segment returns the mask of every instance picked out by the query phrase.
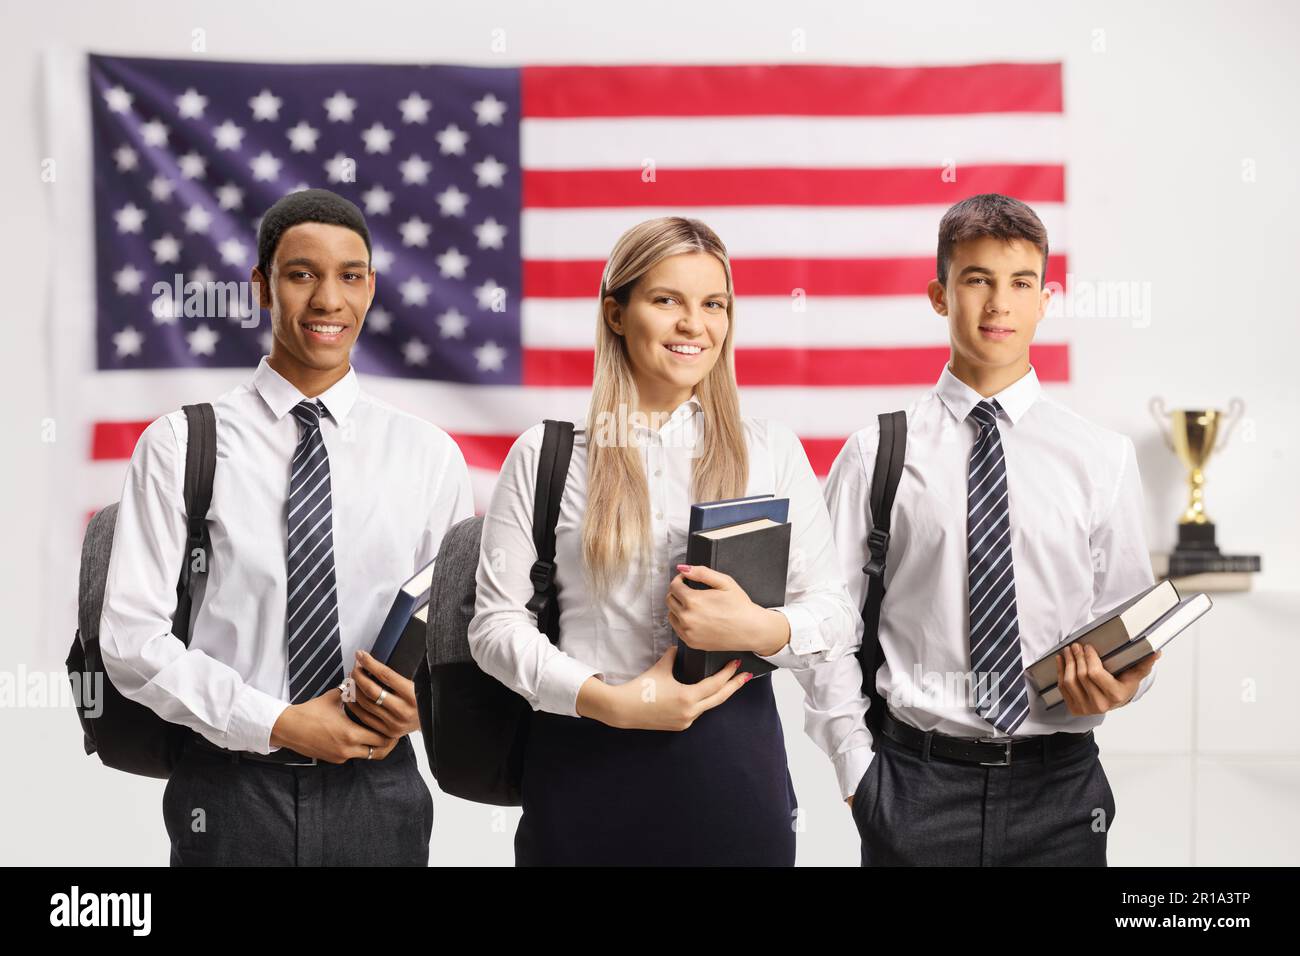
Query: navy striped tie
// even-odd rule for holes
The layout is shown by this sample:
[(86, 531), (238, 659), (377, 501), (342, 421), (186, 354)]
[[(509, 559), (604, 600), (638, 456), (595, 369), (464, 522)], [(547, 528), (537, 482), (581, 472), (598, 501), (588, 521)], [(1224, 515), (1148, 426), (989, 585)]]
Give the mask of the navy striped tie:
[(324, 410), (320, 402), (303, 400), (292, 409), (300, 427), (299, 440), (291, 466), (287, 548), (287, 649), (291, 703), (297, 704), (313, 698), (344, 681), (332, 536), (331, 490), (329, 460), (320, 429), (320, 418)]
[(1004, 734), (1011, 735), (1029, 713), (1028, 687), (1025, 681), (1018, 626), (1005, 462), (996, 416), (1001, 407), (995, 400), (978, 402), (970, 413), (980, 430), (970, 458), (968, 477), (968, 527), (969, 641), (977, 713)]

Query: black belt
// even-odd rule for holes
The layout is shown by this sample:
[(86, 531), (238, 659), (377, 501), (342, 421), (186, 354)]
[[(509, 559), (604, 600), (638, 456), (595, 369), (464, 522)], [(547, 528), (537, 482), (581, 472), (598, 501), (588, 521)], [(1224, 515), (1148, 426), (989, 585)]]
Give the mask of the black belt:
[(191, 732), (188, 739), (196, 747), (225, 757), (234, 762), (245, 760), (261, 763), (277, 764), (283, 766), (314, 766), (324, 762), (312, 757), (308, 757), (284, 747), (267, 754), (231, 750), (217, 746), (199, 734)]
[(1027, 739), (994, 741), (990, 738), (970, 738), (951, 736), (932, 731), (924, 731), (902, 722), (887, 711), (882, 715), (881, 732), (885, 736), (925, 759), (935, 756), (957, 761), (988, 766), (1006, 766), (1011, 764), (1013, 757), (1017, 760), (1043, 760), (1067, 753), (1085, 744), (1093, 738), (1093, 732), (1079, 733), (1060, 732), (1032, 737)]

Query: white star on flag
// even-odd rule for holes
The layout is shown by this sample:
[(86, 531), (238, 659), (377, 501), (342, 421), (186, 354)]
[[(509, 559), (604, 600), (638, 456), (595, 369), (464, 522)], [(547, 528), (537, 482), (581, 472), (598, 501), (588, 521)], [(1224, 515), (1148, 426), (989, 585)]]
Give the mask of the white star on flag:
[(149, 244), (153, 250), (156, 262), (160, 264), (175, 262), (179, 259), (181, 244), (172, 234), (168, 233)]
[(282, 100), (274, 95), (268, 90), (264, 89), (259, 94), (248, 101), (255, 121), (277, 121)]
[(442, 338), (464, 338), (465, 331), (468, 325), (468, 319), (457, 310), (453, 309), (440, 316), (437, 320), (440, 328)]
[(255, 179), (259, 181), (269, 181), (278, 178), (281, 165), (281, 161), (273, 156), (268, 152), (264, 151), (253, 159), (250, 165)]
[(403, 304), (421, 306), (426, 304), (432, 287), (420, 280), (419, 276), (412, 276), (399, 286)]
[(469, 138), (468, 134), (455, 124), (451, 124), (437, 134), (436, 138), (440, 145), (440, 150), (443, 155), (463, 155)]
[(398, 227), (402, 234), (404, 245), (421, 247), (426, 246), (432, 227), (418, 217), (412, 217)]
[(452, 185), (436, 196), (442, 216), (462, 216), (471, 197)]
[(161, 148), (167, 145), (169, 134), (168, 128), (159, 120), (154, 119), (140, 126), (141, 137), (147, 146)]
[(489, 217), (473, 229), (478, 240), (479, 247), (483, 249), (503, 249), (504, 238), (508, 230), (493, 218)]
[(188, 119), (196, 119), (202, 116), (208, 100), (191, 87), (175, 100), (180, 117)]
[(115, 113), (125, 113), (129, 111), (134, 97), (119, 85), (105, 91), (104, 98), (109, 110)]
[(394, 136), (393, 132), (377, 122), (362, 133), (366, 151), (372, 153), (385, 154), (389, 153)]
[(231, 183), (228, 183), (217, 190), (218, 203), (222, 209), (227, 211), (239, 208), (243, 202), (243, 191)]
[(413, 154), (399, 166), (404, 183), (410, 185), (422, 185), (426, 183), (431, 168), (430, 164), (417, 154)]
[(453, 247), (440, 256), (436, 260), (440, 270), (440, 274), (445, 278), (464, 278), (470, 260)]
[(117, 291), (122, 294), (130, 294), (139, 292), (145, 274), (133, 266), (128, 264), (113, 275), (114, 280)]
[(489, 92), (488, 94), (473, 104), (473, 108), (476, 114), (479, 125), (500, 125), (506, 109), (506, 104)]
[(393, 194), (387, 191), (381, 186), (377, 184), (361, 195), (365, 206), (366, 215), (376, 215), (390, 213)]
[(132, 326), (126, 326), (120, 331), (115, 333), (112, 337), (118, 357), (122, 357), (139, 354), (140, 349), (143, 339), (142, 335)]
[(425, 123), (429, 112), (432, 105), (430, 101), (422, 97), (417, 93), (413, 92), (397, 104), (402, 113), (404, 123)]
[(419, 365), (425, 365), (429, 354), (429, 348), (423, 342), (418, 339), (412, 338), (403, 347), (403, 352), (405, 360), (408, 364)]
[(183, 218), (187, 231), (198, 233), (206, 233), (212, 221), (212, 215), (200, 205), (196, 203), (190, 206), (185, 213)]
[(191, 351), (196, 354), (210, 355), (214, 353), (216, 344), (220, 335), (205, 323), (189, 333), (187, 337)]
[(339, 91), (323, 102), (328, 114), (328, 119), (332, 122), (351, 122), (353, 118), (353, 113), (358, 102), (351, 98), (343, 91)]
[(137, 233), (141, 231), (141, 227), (146, 216), (145, 212), (131, 203), (116, 212), (114, 216), (120, 233)]
[(503, 367), (504, 360), (507, 354), (505, 350), (491, 341), (487, 341), (481, 346), (473, 350), (480, 370), (489, 371), (500, 371)]
[(292, 152), (314, 152), (320, 131), (303, 121), (300, 122), (285, 132), (290, 141)]
[(135, 151), (128, 146), (124, 145), (113, 153), (115, 162), (119, 171), (126, 172), (135, 169), (138, 164), (138, 157)]
[(227, 150), (239, 149), (246, 131), (229, 120), (226, 120), (213, 131), (215, 144), (218, 149)]
[(504, 181), (504, 177), (507, 167), (491, 156), (473, 166), (479, 186), (501, 186)]

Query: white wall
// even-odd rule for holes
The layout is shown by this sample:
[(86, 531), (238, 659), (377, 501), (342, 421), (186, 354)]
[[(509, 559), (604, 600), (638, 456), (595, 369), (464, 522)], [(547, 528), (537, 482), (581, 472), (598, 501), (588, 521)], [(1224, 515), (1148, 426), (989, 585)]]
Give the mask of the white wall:
[[(549, 62), (816, 62), (901, 64), (1060, 59), (1065, 63), (1071, 270), (1082, 280), (1149, 282), (1151, 321), (1071, 320), (1073, 386), (1062, 398), (1087, 416), (1132, 435), (1139, 446), (1153, 546), (1169, 546), (1185, 490), (1180, 467), (1160, 443), (1145, 407), (1153, 394), (1177, 405), (1224, 405), (1234, 395), (1247, 400), (1247, 422), (1209, 470), (1207, 501), (1225, 549), (1264, 555), (1258, 593), (1221, 599), (1218, 610), (1158, 664), (1157, 684), (1139, 705), (1108, 720), (1099, 737), (1119, 808), (1111, 842), (1114, 864), (1300, 863), (1300, 826), (1293, 813), (1300, 768), (1284, 681), (1300, 669), (1295, 622), (1300, 606), (1300, 515), (1294, 492), (1300, 395), (1291, 371), (1300, 337), (1295, 296), (1297, 195), (1297, 12), (1289, 3), (1009, 3), (865, 4), (660, 2), (652, 5), (573, 4), (247, 3), (45, 3), (10, 6), (0, 71), (6, 148), (0, 151), (6, 214), (1, 236), (10, 302), (0, 394), (6, 456), (0, 495), (7, 546), (0, 550), (0, 574), (10, 630), (0, 653), (0, 672), (61, 672), (61, 644), (39, 636), (40, 553), (48, 474), (38, 422), (51, 413), (47, 295), (52, 245), (40, 162), (39, 53), (48, 43), (123, 54), (186, 56), (191, 29), (204, 27), (213, 58), (511, 64)], [(59, 708), (0, 706), (8, 768), (0, 806), (5, 863), (153, 863), (167, 860), (159, 783), (113, 774), (80, 755), (75, 716)], [(801, 864), (855, 864), (857, 834), (836, 796), (827, 762), (802, 735), (796, 686), (780, 685), (792, 766), (808, 826), (799, 843)], [(434, 863), (509, 863), (514, 819), (435, 793)], [(94, 818), (76, 828), (96, 839), (71, 839), (67, 825), (80, 813)], [(507, 53), (490, 53), (491, 30), (506, 30)], [(807, 53), (790, 53), (794, 29), (806, 31)], [(1254, 164), (1254, 182), (1242, 180), (1245, 162)]]

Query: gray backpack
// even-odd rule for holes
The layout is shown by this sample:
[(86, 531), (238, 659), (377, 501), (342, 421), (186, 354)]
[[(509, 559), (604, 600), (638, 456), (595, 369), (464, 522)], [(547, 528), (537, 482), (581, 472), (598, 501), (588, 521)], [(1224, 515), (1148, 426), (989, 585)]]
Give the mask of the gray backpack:
[[(476, 802), (505, 806), (520, 806), (523, 757), (532, 709), (525, 699), (480, 668), (470, 654), (467, 632), (475, 613), (476, 573), (480, 556), (482, 518), (477, 516), (459, 522), (445, 534), (439, 549), (428, 614), (426, 661), (415, 678), (422, 733), (431, 771), (443, 792)], [(554, 580), (555, 531), (573, 444), (573, 423), (547, 420), (536, 481), (533, 531), (538, 556), (530, 572), (535, 591), (526, 608), (537, 616), (537, 627), (557, 644), (559, 615)]]
[[(124, 697), (113, 685), (104, 667), (99, 644), (99, 625), (118, 509), (117, 502), (100, 509), (90, 520), (83, 541), (79, 578), (78, 627), (65, 663), (75, 698), (87, 756), (96, 752), (104, 765), (132, 773), (164, 779), (169, 777), (189, 728), (163, 719), (148, 707)], [(211, 500), (216, 458), (215, 416), (211, 404), (184, 405), (189, 431), (184, 487), (188, 531), (185, 555), (177, 555), (180, 566), (172, 633), (188, 646), (191, 613), (199, 581), (205, 576), (210, 550), (206, 517)]]

